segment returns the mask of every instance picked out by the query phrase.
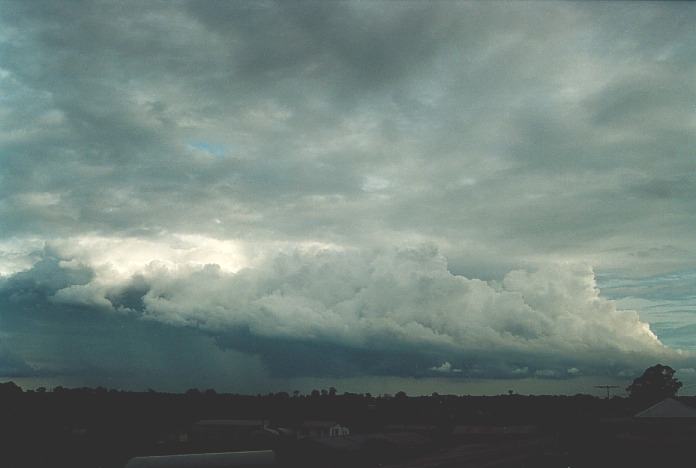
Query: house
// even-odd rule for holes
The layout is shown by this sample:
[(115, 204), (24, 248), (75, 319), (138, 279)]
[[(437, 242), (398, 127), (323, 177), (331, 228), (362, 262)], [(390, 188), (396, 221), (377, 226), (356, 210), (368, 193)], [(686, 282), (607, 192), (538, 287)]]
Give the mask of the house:
[(273, 450), (262, 451), (190, 454), (178, 455), (136, 457), (131, 459), (125, 466), (125, 468), (222, 468), (267, 467), (278, 466)]
[(348, 427), (341, 425), (334, 421), (307, 420), (298, 428), (297, 432), (298, 438), (311, 437), (337, 437), (350, 435), (350, 431)]
[(350, 431), (347, 426), (343, 426), (339, 424), (335, 424), (329, 428), (329, 437), (337, 437), (346, 436), (350, 435)]
[(667, 398), (635, 414), (632, 420), (632, 424), (627, 430), (625, 435), (640, 438), (646, 442), (661, 443), (668, 440), (672, 443), (681, 442), (692, 440), (696, 437), (696, 409), (672, 398)]

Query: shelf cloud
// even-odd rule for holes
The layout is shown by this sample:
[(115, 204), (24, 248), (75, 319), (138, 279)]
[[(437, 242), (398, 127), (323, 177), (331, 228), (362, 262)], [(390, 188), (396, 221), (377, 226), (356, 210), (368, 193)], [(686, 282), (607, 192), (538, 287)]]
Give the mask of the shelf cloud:
[(233, 273), (214, 264), (172, 267), (155, 262), (125, 280), (109, 275), (109, 270), (59, 259), (49, 253), (29, 271), (18, 273), (3, 281), (1, 291), (4, 304), (42, 304), (43, 321), (53, 314), (64, 315), (76, 308), (92, 315), (121, 315), (124, 324), (146, 321), (199, 331), (213, 338), (219, 347), (259, 356), (274, 377), (382, 375), (393, 376), (449, 375), (454, 377), (511, 378), (532, 374), (544, 378), (568, 378), (580, 373), (616, 375), (660, 359), (681, 362), (690, 355), (666, 348), (635, 311), (618, 309), (615, 302), (601, 297), (592, 269), (585, 265), (549, 265), (535, 271), (515, 270), (506, 274), (501, 282), (489, 282), (451, 274), (445, 258), (432, 245), (413, 248), (368, 251), (312, 249), (277, 253)]

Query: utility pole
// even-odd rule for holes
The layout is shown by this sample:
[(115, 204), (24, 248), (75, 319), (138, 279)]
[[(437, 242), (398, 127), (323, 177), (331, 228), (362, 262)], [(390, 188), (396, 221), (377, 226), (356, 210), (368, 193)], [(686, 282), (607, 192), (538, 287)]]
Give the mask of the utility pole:
[(595, 388), (599, 388), (606, 389), (607, 394), (606, 398), (609, 399), (610, 397), (610, 389), (615, 388), (619, 388), (619, 386), (613, 385), (597, 385), (599, 386), (595, 386)]

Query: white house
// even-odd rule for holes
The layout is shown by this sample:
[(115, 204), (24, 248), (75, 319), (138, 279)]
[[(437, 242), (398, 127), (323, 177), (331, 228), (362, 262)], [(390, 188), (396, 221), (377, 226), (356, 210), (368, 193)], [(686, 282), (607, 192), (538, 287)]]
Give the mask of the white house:
[(329, 436), (332, 437), (346, 436), (350, 435), (350, 431), (347, 426), (343, 426), (339, 424), (335, 424), (329, 428)]
[(298, 429), (297, 433), (300, 438), (305, 437), (334, 437), (351, 435), (348, 427), (341, 425), (334, 421), (329, 421), (307, 420)]

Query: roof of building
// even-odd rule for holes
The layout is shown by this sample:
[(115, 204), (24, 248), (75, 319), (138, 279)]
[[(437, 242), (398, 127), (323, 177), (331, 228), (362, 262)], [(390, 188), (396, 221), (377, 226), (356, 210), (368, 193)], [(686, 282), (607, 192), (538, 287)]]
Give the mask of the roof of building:
[(193, 454), (162, 456), (136, 457), (131, 459), (124, 468), (235, 468), (265, 466), (276, 466), (274, 451), (264, 451), (236, 452)]
[(671, 398), (666, 398), (660, 402), (636, 414), (634, 417), (639, 418), (696, 418), (696, 409)]

